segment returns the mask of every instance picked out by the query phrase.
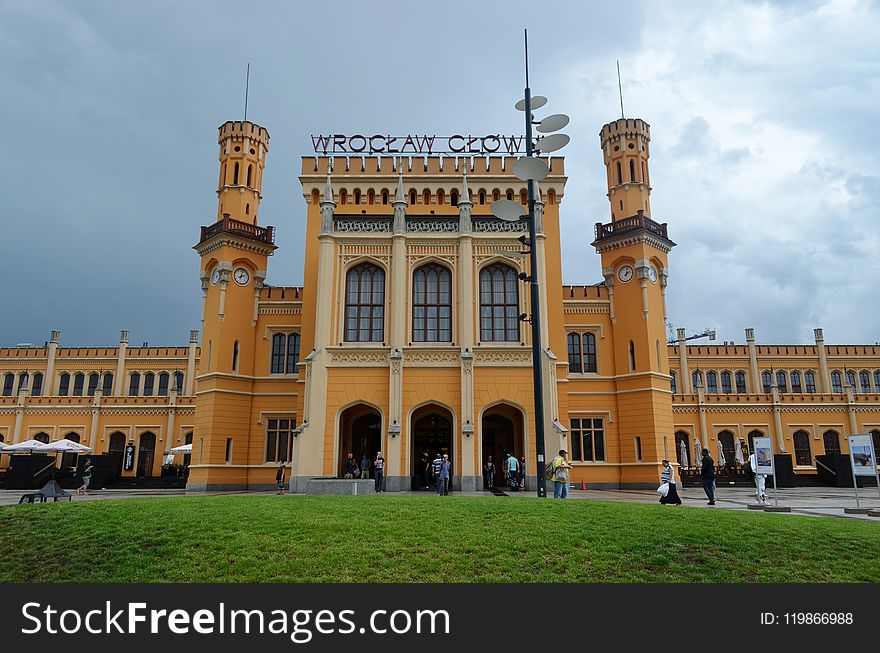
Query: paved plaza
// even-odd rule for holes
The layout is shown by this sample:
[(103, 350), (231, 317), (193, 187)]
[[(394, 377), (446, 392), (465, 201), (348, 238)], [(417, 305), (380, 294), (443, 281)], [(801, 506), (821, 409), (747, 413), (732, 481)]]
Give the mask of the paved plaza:
[[(791, 507), (791, 513), (780, 514), (781, 519), (787, 514), (869, 520), (880, 523), (880, 518), (857, 514), (845, 514), (844, 509), (856, 507), (853, 489), (810, 487), (810, 488), (779, 489), (779, 505)], [(685, 507), (720, 510), (749, 510), (749, 505), (755, 503), (754, 491), (746, 487), (720, 488), (717, 492), (715, 506), (708, 506), (701, 488), (685, 488), (679, 490)], [(648, 490), (571, 490), (570, 499), (588, 499), (637, 503), (657, 503), (657, 494)], [(183, 489), (165, 490), (120, 490), (107, 489), (94, 491), (86, 496), (73, 494), (72, 502), (116, 499), (163, 497), (183, 497), (187, 495)], [(861, 507), (880, 509), (880, 496), (876, 488), (860, 488)], [(0, 505), (16, 505), (25, 490), (0, 490)], [(271, 496), (275, 492), (218, 492), (211, 495)], [(535, 498), (531, 491), (495, 497), (500, 500)], [(404, 492), (393, 496), (437, 496), (428, 492)], [(487, 492), (459, 493), (455, 496), (489, 496)], [(768, 489), (768, 505), (774, 505), (773, 489)], [(669, 505), (671, 511), (679, 508)]]

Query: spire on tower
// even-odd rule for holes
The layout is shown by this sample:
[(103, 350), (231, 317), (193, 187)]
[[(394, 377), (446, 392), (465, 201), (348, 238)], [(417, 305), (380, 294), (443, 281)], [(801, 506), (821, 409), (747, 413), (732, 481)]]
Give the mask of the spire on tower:
[(459, 205), (463, 202), (471, 203), (469, 190), (467, 182), (467, 175), (465, 170), (462, 177), (461, 196), (459, 199)]
[(322, 203), (334, 203), (333, 194), (331, 180), (331, 169), (328, 165), (328, 169), (326, 183), (322, 200)]
[(406, 198), (404, 190), (403, 182), (402, 167), (398, 165), (399, 175), (396, 198), (395, 199), (396, 202), (406, 202)]

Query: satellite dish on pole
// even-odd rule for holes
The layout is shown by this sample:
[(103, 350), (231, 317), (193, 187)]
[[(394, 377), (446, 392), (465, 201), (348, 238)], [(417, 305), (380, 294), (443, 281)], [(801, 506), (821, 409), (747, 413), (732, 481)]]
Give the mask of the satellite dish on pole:
[(555, 134), (538, 139), (534, 147), (542, 153), (552, 152), (564, 148), (570, 141), (570, 137), (565, 134)]
[[(534, 96), (530, 98), (531, 104), (531, 109), (534, 110), (542, 107), (547, 104), (548, 100), (546, 96)], [(521, 99), (515, 104), (515, 108), (520, 111), (525, 111), (525, 99)]]
[(548, 164), (541, 159), (530, 157), (520, 157), (513, 166), (513, 172), (516, 177), (524, 181), (539, 181), (545, 178), (549, 174), (550, 170)]
[(568, 125), (570, 118), (564, 114), (554, 114), (541, 120), (536, 129), (538, 132), (545, 133), (553, 132), (563, 128)]
[(491, 212), (499, 219), (510, 222), (515, 222), (525, 215), (524, 208), (520, 203), (512, 200), (503, 199), (496, 201), (491, 204)]

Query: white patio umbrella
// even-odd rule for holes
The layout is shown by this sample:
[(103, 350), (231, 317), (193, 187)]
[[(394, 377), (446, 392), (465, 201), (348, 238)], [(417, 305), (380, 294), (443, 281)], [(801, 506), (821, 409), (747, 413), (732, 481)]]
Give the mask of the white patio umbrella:
[(0, 452), (5, 453), (28, 453), (45, 451), (48, 445), (37, 440), (30, 439), (18, 443), (6, 446), (0, 446)]
[(719, 439), (718, 446), (718, 462), (719, 466), (724, 466), (727, 464), (722, 442)]
[(174, 454), (192, 454), (192, 444), (187, 444), (172, 448), (169, 451)]
[(91, 447), (72, 441), (73, 440), (62, 439), (45, 445), (40, 451), (43, 452), (68, 453), (75, 453), (80, 454), (92, 451)]
[(700, 443), (699, 438), (695, 437), (694, 440), (694, 452), (695, 464), (699, 464), (702, 459), (702, 448)]
[(742, 444), (740, 441), (735, 448), (735, 459), (737, 463), (741, 466), (745, 463), (744, 458)]
[(689, 467), (688, 460), (688, 454), (687, 456), (688, 451), (686, 443), (683, 439), (680, 443), (680, 452), (681, 462), (682, 466)]

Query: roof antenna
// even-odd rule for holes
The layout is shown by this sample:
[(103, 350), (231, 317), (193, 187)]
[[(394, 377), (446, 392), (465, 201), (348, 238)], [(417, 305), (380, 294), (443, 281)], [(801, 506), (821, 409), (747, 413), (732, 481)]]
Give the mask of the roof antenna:
[(617, 71), (618, 79), (619, 93), (621, 113), (621, 119), (625, 118), (624, 109), (623, 99), (622, 94), (622, 88), (620, 72), (619, 60), (617, 60)]
[(249, 93), (249, 71), (250, 65), (248, 62), (247, 66), (246, 79), (246, 88), (244, 108), (244, 120), (246, 123), (247, 119), (248, 95)]

